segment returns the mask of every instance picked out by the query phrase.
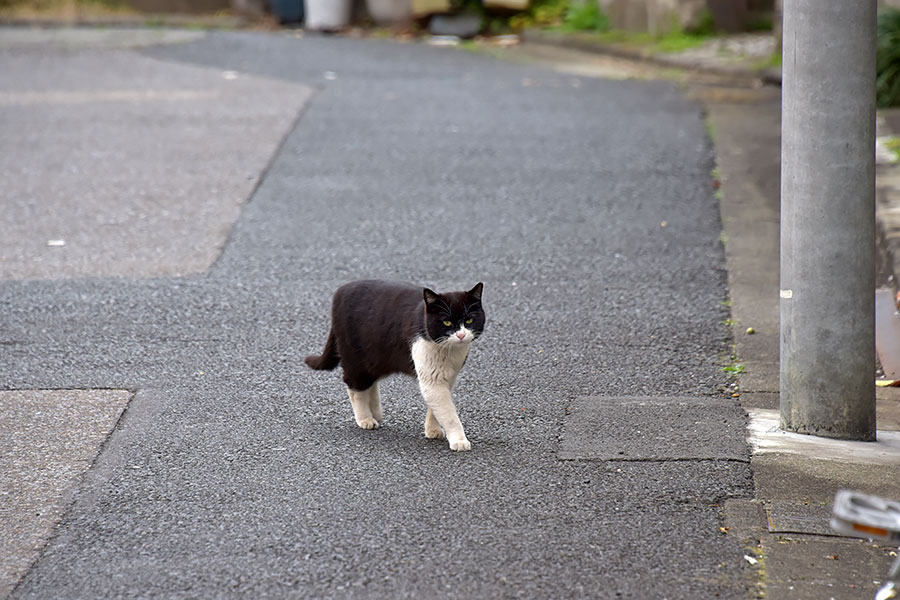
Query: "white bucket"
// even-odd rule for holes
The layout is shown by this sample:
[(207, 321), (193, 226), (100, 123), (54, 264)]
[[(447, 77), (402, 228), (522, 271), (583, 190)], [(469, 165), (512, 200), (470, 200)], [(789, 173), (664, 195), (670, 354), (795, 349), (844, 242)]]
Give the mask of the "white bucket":
[(312, 30), (338, 30), (349, 25), (351, 13), (351, 0), (305, 0), (305, 28)]

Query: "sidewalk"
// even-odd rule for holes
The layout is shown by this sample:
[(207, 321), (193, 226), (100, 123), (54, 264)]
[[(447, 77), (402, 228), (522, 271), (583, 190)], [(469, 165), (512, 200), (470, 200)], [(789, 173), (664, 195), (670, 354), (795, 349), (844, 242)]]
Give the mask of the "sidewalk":
[[(773, 86), (762, 87), (764, 82), (780, 82), (780, 70), (757, 69), (755, 58), (739, 61), (726, 54), (699, 50), (670, 55), (643, 56), (627, 49), (600, 45), (580, 38), (555, 38), (541, 34), (527, 39), (534, 48), (554, 47), (683, 68), (692, 74), (724, 76), (720, 85), (688, 83), (689, 92), (704, 103), (716, 150), (725, 248), (727, 260), (736, 355), (745, 368), (739, 377), (739, 393), (749, 417), (748, 441), (751, 446), (755, 496), (753, 501), (733, 500), (726, 502), (727, 534), (741, 538), (747, 550), (746, 560), (757, 567), (757, 591), (769, 599), (871, 598), (891, 564), (896, 549), (858, 540), (835, 536), (828, 525), (835, 493), (841, 489), (852, 489), (895, 499), (900, 497), (900, 392), (895, 388), (877, 389), (878, 443), (843, 442), (786, 433), (778, 430), (779, 350), (779, 316), (780, 90)], [(881, 164), (878, 171), (879, 226), (888, 242), (881, 250), (892, 256), (900, 228), (900, 187), (897, 166)], [(888, 128), (894, 117), (890, 114), (880, 122), (879, 136), (888, 135)]]
[[(767, 598), (871, 598), (890, 564), (890, 550), (856, 540), (834, 537), (828, 524), (835, 492), (845, 488), (893, 498), (900, 497), (900, 405), (895, 389), (878, 390), (878, 442), (873, 444), (835, 441), (778, 431), (778, 262), (779, 238), (777, 182), (778, 178), (778, 97), (756, 105), (709, 105), (709, 118), (716, 132), (717, 159), (721, 178), (723, 230), (725, 235), (736, 352), (746, 371), (740, 377), (741, 402), (749, 414), (755, 494), (754, 502), (734, 501), (725, 507), (732, 534), (744, 538), (759, 565)], [(746, 327), (754, 327), (756, 334), (746, 335)]]
[(526, 43), (562, 47), (586, 52), (603, 54), (633, 60), (646, 61), (660, 66), (747, 80), (757, 79), (764, 83), (781, 84), (781, 67), (770, 64), (771, 58), (776, 49), (775, 39), (769, 33), (750, 33), (716, 37), (698, 46), (677, 52), (666, 52), (656, 51), (646, 45), (638, 45), (625, 42), (613, 43), (601, 41), (594, 35), (587, 33), (557, 33), (533, 30), (525, 32), (523, 38)]

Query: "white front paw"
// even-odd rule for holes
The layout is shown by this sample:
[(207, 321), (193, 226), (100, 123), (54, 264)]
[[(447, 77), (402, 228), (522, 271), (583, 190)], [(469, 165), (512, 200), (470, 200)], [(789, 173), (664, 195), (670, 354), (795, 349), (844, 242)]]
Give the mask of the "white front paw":
[(462, 438), (454, 441), (450, 441), (449, 445), (452, 451), (467, 451), (471, 450), (471, 444), (466, 438)]
[(365, 418), (357, 421), (359, 427), (367, 430), (376, 429), (380, 427), (379, 422), (373, 418)]

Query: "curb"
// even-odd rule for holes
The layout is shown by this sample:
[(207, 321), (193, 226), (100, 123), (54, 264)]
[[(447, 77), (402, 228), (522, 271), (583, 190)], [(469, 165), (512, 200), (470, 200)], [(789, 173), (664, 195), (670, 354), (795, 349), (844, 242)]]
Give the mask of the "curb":
[(649, 63), (664, 67), (676, 68), (747, 80), (758, 81), (764, 84), (780, 86), (782, 79), (780, 68), (767, 68), (759, 69), (740, 64), (701, 62), (681, 53), (666, 53), (654, 52), (648, 48), (636, 48), (621, 44), (614, 44), (597, 41), (589, 34), (570, 33), (562, 35), (550, 34), (536, 30), (527, 30), (521, 34), (523, 42), (548, 45)]

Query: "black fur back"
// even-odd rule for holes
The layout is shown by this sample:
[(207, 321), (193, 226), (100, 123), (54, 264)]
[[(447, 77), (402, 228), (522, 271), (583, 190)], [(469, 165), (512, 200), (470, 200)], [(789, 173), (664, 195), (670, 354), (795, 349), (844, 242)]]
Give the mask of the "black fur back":
[[(485, 318), (481, 303), (481, 283), (470, 291), (438, 294), (422, 287), (408, 284), (375, 280), (368, 280), (349, 283), (339, 288), (333, 297), (331, 329), (322, 356), (306, 356), (305, 363), (315, 370), (332, 369), (341, 363), (344, 373), (344, 382), (353, 390), (366, 390), (380, 378), (394, 373), (415, 374), (410, 348), (413, 341), (422, 337), (438, 342), (465, 321), (471, 321), (465, 325), (478, 335), (483, 331)], [(453, 323), (447, 327), (444, 322)]]

